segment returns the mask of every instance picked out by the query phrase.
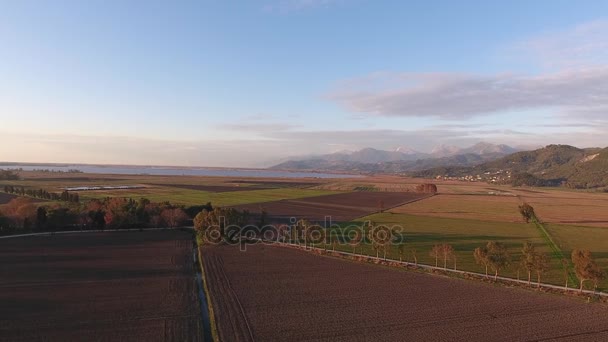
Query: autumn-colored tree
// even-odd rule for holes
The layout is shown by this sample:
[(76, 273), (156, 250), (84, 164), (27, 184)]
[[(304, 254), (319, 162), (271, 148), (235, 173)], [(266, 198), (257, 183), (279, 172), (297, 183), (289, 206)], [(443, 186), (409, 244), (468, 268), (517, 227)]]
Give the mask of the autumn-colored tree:
[(580, 290), (582, 293), (584, 286), (584, 282), (589, 280), (593, 281), (595, 286), (604, 277), (604, 273), (599, 267), (593, 258), (591, 252), (587, 250), (574, 249), (571, 255), (576, 275), (580, 282)]
[(188, 219), (188, 217), (184, 211), (180, 208), (165, 208), (161, 213), (161, 217), (165, 224), (170, 228), (175, 228), (183, 225)]
[(106, 226), (114, 228), (122, 228), (131, 226), (137, 223), (137, 218), (135, 214), (135, 203), (133, 200), (122, 198), (110, 198), (105, 205), (105, 213), (104, 217)]
[(37, 209), (32, 200), (28, 198), (24, 197), (18, 197), (13, 199), (3, 207), (3, 212), (12, 226), (19, 229), (23, 228), (26, 229), (31, 227), (36, 221), (37, 213)]

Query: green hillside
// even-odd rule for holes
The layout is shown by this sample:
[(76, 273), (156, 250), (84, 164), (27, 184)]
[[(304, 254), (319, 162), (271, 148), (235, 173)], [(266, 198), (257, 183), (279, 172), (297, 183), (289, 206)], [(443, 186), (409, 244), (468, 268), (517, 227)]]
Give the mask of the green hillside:
[(459, 177), (474, 175), (479, 175), (485, 180), (516, 185), (543, 186), (565, 186), (573, 188), (595, 188), (608, 186), (608, 149), (593, 148), (581, 149), (566, 145), (550, 145), (537, 150), (518, 152), (502, 158), (472, 167), (449, 167), (435, 168), (411, 174), (417, 177), (434, 177), (438, 176)]

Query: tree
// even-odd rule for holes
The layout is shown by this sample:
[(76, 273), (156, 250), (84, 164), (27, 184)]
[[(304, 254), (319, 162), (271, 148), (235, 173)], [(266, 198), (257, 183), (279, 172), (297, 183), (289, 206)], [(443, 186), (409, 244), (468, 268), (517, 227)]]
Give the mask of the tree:
[(46, 225), (47, 221), (47, 211), (45, 207), (38, 207), (36, 213), (36, 228), (41, 230), (42, 228), (43, 230)]
[(439, 258), (442, 254), (442, 245), (437, 244), (433, 246), (429, 254), (431, 257), (435, 258), (435, 267), (438, 267), (438, 260)]
[(356, 230), (354, 232), (355, 235), (350, 238), (349, 243), (353, 249), (353, 254), (356, 254), (356, 248), (361, 244), (363, 237), (362, 231)]
[(539, 253), (535, 255), (534, 262), (534, 270), (536, 271), (537, 277), (537, 287), (541, 288), (540, 287), (541, 279), (541, 275), (543, 274), (550, 269), (550, 259), (546, 254), (542, 253)]
[(535, 216), (534, 208), (530, 205), (528, 203), (524, 202), (523, 204), (519, 205), (519, 211), (522, 217), (525, 221), (527, 223), (536, 219), (536, 214)]
[(571, 255), (576, 275), (580, 282), (580, 292), (582, 292), (584, 287), (584, 282), (589, 280), (593, 281), (595, 286), (603, 277), (603, 273), (593, 258), (590, 251), (586, 250), (574, 249)]
[(487, 243), (486, 247), (488, 252), (488, 261), (489, 265), (495, 272), (494, 278), (496, 281), (500, 270), (506, 267), (510, 264), (510, 256), (506, 247), (506, 246), (499, 242), (492, 241)]
[(447, 269), (447, 261), (452, 259), (454, 255), (454, 249), (451, 245), (447, 244), (442, 244), (441, 247), (441, 255), (443, 256), (444, 264), (444, 269)]
[(418, 265), (417, 250), (416, 249), (412, 249), (411, 251), (413, 259), (414, 257), (415, 266), (419, 266)]
[(188, 219), (187, 214), (180, 208), (166, 208), (162, 210), (162, 211), (160, 216), (166, 225), (170, 228), (175, 228), (183, 225)]
[(564, 272), (565, 282), (565, 287), (567, 290), (569, 283), (569, 274), (568, 270), (570, 266), (569, 262), (567, 259), (563, 258), (562, 260), (561, 258), (562, 267)]
[(405, 253), (405, 245), (402, 243), (401, 242), (398, 246), (398, 250), (399, 258), (400, 262), (403, 262), (403, 257)]
[(486, 247), (479, 247), (474, 250), (474, 257), (477, 264), (485, 267), (485, 272), (486, 278), (488, 275), (489, 260), (488, 257), (488, 251)]
[(528, 285), (532, 284), (531, 283), (531, 276), (532, 272), (535, 268), (535, 263), (536, 253), (535, 248), (530, 242), (525, 242), (522, 248), (522, 252), (521, 267), (527, 272), (528, 278)]

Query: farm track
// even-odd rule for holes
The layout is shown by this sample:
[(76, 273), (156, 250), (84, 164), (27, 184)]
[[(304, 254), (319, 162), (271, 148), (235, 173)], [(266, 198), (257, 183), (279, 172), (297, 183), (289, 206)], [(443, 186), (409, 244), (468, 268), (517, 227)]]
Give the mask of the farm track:
[[(254, 244), (244, 252), (233, 246), (203, 247), (204, 262), (222, 268), (212, 271), (208, 269), (211, 296), (214, 303), (240, 301), (244, 314), (237, 305), (216, 306), (216, 319), (222, 340), (242, 340), (233, 338), (231, 329), (236, 326), (239, 332), (246, 331), (248, 325), (256, 340), (291, 340), (384, 341), (407, 340), (527, 341), (546, 340), (583, 341), (608, 339), (608, 322), (605, 318), (607, 307), (599, 304), (586, 304), (574, 299), (510, 288), (494, 287), (485, 284), (392, 269), (319, 256), (295, 249)], [(229, 324), (222, 324), (223, 317), (230, 317)], [(239, 324), (238, 316), (248, 318)], [(232, 291), (227, 291), (225, 283), (229, 283)]]
[(0, 240), (0, 290), (0, 340), (21, 341), (43, 340), (50, 341), (91, 340), (102, 341), (202, 341), (198, 292), (192, 257), (192, 238), (189, 232), (164, 230), (164, 231), (95, 233), (24, 237)]

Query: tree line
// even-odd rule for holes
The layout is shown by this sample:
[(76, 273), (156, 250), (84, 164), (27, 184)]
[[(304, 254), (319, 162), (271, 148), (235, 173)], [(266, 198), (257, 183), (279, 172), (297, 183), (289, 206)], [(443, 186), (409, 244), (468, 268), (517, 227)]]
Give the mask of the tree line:
[(22, 186), (5, 185), (3, 189), (5, 193), (13, 194), (21, 196), (28, 196), (41, 199), (56, 201), (62, 201), (74, 203), (79, 203), (80, 199), (79, 194), (74, 192), (70, 192), (66, 190), (60, 193), (50, 192), (46, 190), (42, 189), (27, 189)]
[(133, 228), (179, 227), (189, 223), (194, 216), (200, 211), (214, 209), (210, 203), (188, 207), (172, 204), (168, 202), (156, 203), (144, 198), (137, 200), (116, 197), (101, 199), (93, 199), (83, 203), (74, 203), (41, 205), (26, 197), (17, 197), (4, 206), (0, 212), (0, 234), (51, 231), (66, 229), (110, 229)]
[(18, 173), (14, 172), (16, 171), (10, 170), (0, 169), (0, 180), (18, 180), (20, 179)]

